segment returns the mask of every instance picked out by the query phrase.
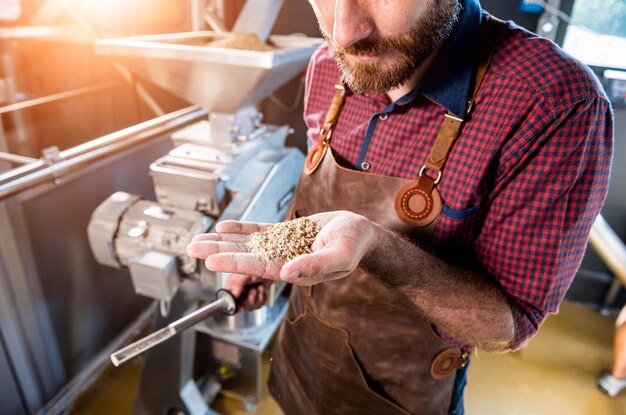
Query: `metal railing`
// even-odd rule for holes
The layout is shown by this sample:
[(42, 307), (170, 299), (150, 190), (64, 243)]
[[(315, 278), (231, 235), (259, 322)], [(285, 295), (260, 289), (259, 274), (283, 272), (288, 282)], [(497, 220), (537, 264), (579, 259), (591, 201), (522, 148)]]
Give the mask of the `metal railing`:
[(601, 215), (598, 215), (592, 227), (590, 235), (589, 242), (608, 267), (621, 282), (626, 287), (626, 246), (620, 238)]
[(2, 152), (0, 150), (0, 161), (6, 161), (11, 163), (24, 165), (32, 163), (38, 161), (38, 159), (33, 158), (14, 154), (10, 153)]
[(150, 140), (159, 135), (170, 132), (207, 117), (208, 111), (198, 106), (191, 106), (98, 138), (59, 153), (58, 161), (51, 164), (42, 159), (9, 171), (0, 175), (0, 200), (4, 199), (44, 183), (53, 181), (87, 166), (95, 161)]
[(45, 104), (96, 92), (124, 85), (124, 83), (113, 81), (80, 88), (31, 99), (26, 100), (6, 105), (0, 107), (0, 115), (6, 113), (30, 108), (38, 105)]

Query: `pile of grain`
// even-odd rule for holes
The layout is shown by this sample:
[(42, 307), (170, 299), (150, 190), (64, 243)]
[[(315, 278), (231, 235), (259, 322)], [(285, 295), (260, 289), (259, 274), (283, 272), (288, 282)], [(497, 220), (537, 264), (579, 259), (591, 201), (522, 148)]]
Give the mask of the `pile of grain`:
[(267, 260), (281, 260), (288, 261), (300, 255), (311, 253), (311, 246), (320, 230), (319, 224), (315, 221), (302, 217), (272, 225), (265, 231), (252, 234), (247, 242), (247, 246), (250, 252), (259, 253), (263, 255)]
[(223, 38), (206, 43), (206, 46), (213, 47), (244, 50), (259, 51), (270, 51), (275, 49), (275, 48), (260, 41), (255, 33), (229, 33)]

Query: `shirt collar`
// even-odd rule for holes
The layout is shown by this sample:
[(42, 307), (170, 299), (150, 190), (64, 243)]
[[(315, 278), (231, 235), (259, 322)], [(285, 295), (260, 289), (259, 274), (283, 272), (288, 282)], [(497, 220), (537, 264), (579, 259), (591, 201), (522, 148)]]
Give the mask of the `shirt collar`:
[[(459, 118), (464, 118), (470, 86), (471, 86), (473, 71), (477, 58), (482, 12), (479, 0), (460, 0), (463, 9), (459, 18), (459, 23), (455, 31), (450, 38), (444, 45), (420, 84), (395, 102), (390, 104), (383, 112), (390, 112), (398, 105), (404, 105), (410, 103), (420, 93), (436, 103), (442, 106)], [(347, 97), (353, 93), (347, 83), (343, 82)], [(370, 96), (374, 98), (379, 96)]]
[(463, 9), (457, 29), (442, 49), (421, 83), (412, 91), (396, 102), (399, 104), (408, 103), (416, 96), (418, 92), (440, 105), (460, 118), (464, 118), (467, 100), (472, 80), (473, 71), (477, 58), (481, 19), (481, 8), (478, 0), (461, 0)]

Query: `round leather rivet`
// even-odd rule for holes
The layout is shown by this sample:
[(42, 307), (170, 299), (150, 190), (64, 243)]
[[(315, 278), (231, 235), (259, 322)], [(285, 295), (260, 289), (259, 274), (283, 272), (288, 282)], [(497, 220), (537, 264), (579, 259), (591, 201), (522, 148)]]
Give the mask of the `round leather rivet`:
[(419, 193), (416, 193), (409, 198), (407, 202), (408, 208), (413, 212), (419, 216), (429, 205), (423, 194)]
[(408, 182), (397, 192), (394, 204), (394, 208), (400, 219), (413, 226), (420, 227), (424, 227), (429, 225), (435, 221), (440, 214), (442, 205), (440, 196), (436, 188), (432, 188), (429, 192), (423, 189), (418, 182)]
[(431, 374), (433, 378), (440, 380), (449, 376), (459, 368), (462, 367), (463, 363), (462, 355), (460, 350), (456, 348), (448, 348), (439, 353), (434, 359), (431, 365)]

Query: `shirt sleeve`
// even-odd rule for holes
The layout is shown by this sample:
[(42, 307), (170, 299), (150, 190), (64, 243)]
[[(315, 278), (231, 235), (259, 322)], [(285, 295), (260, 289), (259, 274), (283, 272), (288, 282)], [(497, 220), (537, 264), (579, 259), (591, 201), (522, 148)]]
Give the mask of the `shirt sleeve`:
[(594, 97), (580, 102), (554, 114), (534, 136), (515, 142), (511, 141), (504, 147), (494, 189), (489, 198), (488, 209), (483, 228), (475, 242), (474, 249), (479, 261), (488, 273), (495, 278), (503, 291), (509, 297), (516, 323), (516, 336), (511, 348), (518, 349), (534, 335), (548, 314), (556, 312), (581, 263), (592, 224), (601, 208), (607, 193), (613, 146), (612, 112), (609, 103), (601, 97)]

